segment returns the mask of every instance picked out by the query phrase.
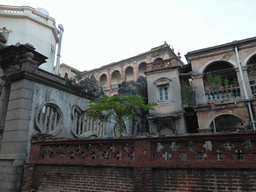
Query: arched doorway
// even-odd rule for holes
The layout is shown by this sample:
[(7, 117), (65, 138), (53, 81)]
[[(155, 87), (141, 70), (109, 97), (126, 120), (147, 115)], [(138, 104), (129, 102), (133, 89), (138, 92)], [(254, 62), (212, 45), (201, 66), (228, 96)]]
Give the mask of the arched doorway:
[(125, 71), (125, 81), (129, 81), (134, 80), (133, 68), (132, 67), (128, 67)]
[(214, 101), (225, 102), (231, 100), (229, 99), (238, 98), (240, 95), (240, 91), (236, 72), (233, 65), (228, 62), (224, 61), (218, 61), (210, 64), (205, 68), (203, 80), (204, 80), (204, 85), (206, 96), (206, 100), (209, 101)]
[(104, 75), (101, 75), (100, 80), (100, 85), (102, 86), (103, 90), (107, 89), (107, 78), (106, 74), (102, 74)]
[(121, 81), (121, 73), (117, 70), (116, 70), (112, 73), (111, 80), (111, 88), (118, 88), (118, 85)]
[(219, 81), (220, 85), (218, 86), (221, 86), (233, 84), (237, 82), (237, 78), (235, 69), (234, 69), (233, 65), (225, 61), (218, 61), (210, 64), (205, 68), (204, 73), (204, 81), (206, 86), (212, 84), (210, 83), (215, 83), (217, 82), (212, 82), (214, 77), (219, 77), (220, 83)]
[(139, 73), (138, 71), (139, 75), (138, 73), (139, 76), (144, 76), (145, 77), (144, 71), (145, 72), (146, 72), (147, 64), (144, 62), (140, 64), (139, 67)]
[(255, 55), (251, 57), (247, 63), (248, 67), (249, 65), (248, 69), (248, 72), (250, 84), (256, 84), (256, 55)]
[[(216, 130), (217, 132), (230, 131), (236, 131), (236, 130), (245, 128), (244, 123), (241, 119), (236, 116), (232, 115), (222, 115), (215, 118), (215, 122)], [(213, 131), (214, 129), (214, 124), (215, 123), (211, 122), (210, 127)]]

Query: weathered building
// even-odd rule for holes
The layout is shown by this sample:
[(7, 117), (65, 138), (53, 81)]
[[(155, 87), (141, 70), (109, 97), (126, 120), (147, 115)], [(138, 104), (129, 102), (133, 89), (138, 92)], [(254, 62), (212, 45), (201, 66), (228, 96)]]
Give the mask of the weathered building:
[[(140, 191), (177, 191), (184, 187), (188, 190), (227, 191), (233, 190), (240, 191), (256, 189), (256, 166), (255, 162), (256, 146), (256, 140), (254, 124), (255, 112), (255, 102), (254, 95), (256, 91), (255, 77), (256, 49), (256, 37), (246, 39), (212, 47), (190, 52), (186, 56), (188, 63), (186, 66), (167, 44), (152, 49), (148, 52), (90, 71), (83, 72), (78, 75), (79, 85), (67, 78), (63, 78), (39, 69), (40, 65), (46, 61), (46, 57), (38, 52), (29, 44), (4, 47), (0, 48), (0, 65), (3, 71), (3, 86), (0, 105), (1, 128), (2, 132), (0, 154), (0, 187), (2, 192), (19, 191), (21, 184), (23, 165), (27, 162), (23, 182), (23, 190), (54, 191), (77, 189), (75, 190), (98, 191), (113, 189), (102, 177), (109, 179), (115, 186), (115, 190)], [(106, 119), (93, 120), (87, 116), (87, 105), (89, 100), (100, 95), (102, 91), (99, 84), (103, 86), (105, 93), (110, 95), (117, 94), (118, 88), (118, 83), (131, 80), (136, 81), (141, 74), (147, 78), (147, 89), (148, 101), (157, 103), (155, 110), (149, 111), (147, 118), (149, 122), (149, 130), (139, 136), (116, 138), (113, 130), (114, 124)], [(42, 133), (33, 138), (32, 145), (30, 142), (32, 135)], [(65, 67), (72, 76), (72, 68)], [(45, 181), (47, 176), (54, 179)], [(76, 185), (78, 179), (82, 187)], [(106, 182), (103, 186), (98, 181)], [(132, 132), (129, 128), (127, 136)], [(76, 176), (71, 181), (72, 174)], [(232, 186), (235, 182), (239, 186)], [(230, 173), (230, 168), (235, 169)], [(64, 179), (66, 183), (60, 183)], [(91, 77), (93, 73), (95, 78)]]
[(156, 61), (147, 65), (147, 70), (145, 73), (147, 78), (148, 100), (150, 103), (153, 102), (157, 103), (155, 110), (151, 110), (149, 114), (150, 128), (150, 134), (168, 135), (177, 134), (182, 134), (186, 133), (186, 127), (184, 117), (184, 111), (182, 107), (181, 92), (181, 87), (179, 75), (180, 71), (184, 64), (174, 57), (167, 60)]
[(198, 132), (210, 132), (246, 130), (251, 129), (255, 130), (254, 120), (255, 118), (255, 101), (254, 97), (255, 91), (255, 72), (254, 74), (256, 59), (256, 38), (254, 37), (225, 44), (198, 50), (187, 53), (186, 57), (192, 68), (193, 87), (195, 92), (196, 103), (193, 107), (197, 115), (199, 127)]
[(87, 71), (82, 72), (77, 76), (79, 80), (89, 77), (93, 74), (102, 87), (106, 95), (112, 95), (117, 94), (118, 84), (124, 81), (130, 81), (132, 80), (137, 81), (139, 76), (145, 76), (146, 69), (148, 63), (151, 63), (155, 61), (163, 60), (171, 58), (175, 58), (182, 63), (178, 53), (178, 57), (174, 52), (174, 50), (170, 48), (168, 44), (163, 44), (163, 45), (153, 48), (149, 51), (145, 52), (133, 57), (117, 62), (112, 63), (93, 70)]
[(59, 76), (64, 77), (65, 77), (65, 75), (69, 78), (71, 78), (75, 80), (77, 78), (77, 74), (78, 76), (81, 72), (78, 70), (66, 64), (62, 63), (61, 65), (60, 63), (59, 72)]
[[(34, 50), (36, 49), (28, 45), (12, 45), (0, 50), (0, 56), (1, 58), (0, 65), (3, 71), (3, 86), (0, 104), (1, 130), (0, 165), (0, 192), (8, 192), (20, 191), (23, 166), (28, 159), (30, 150), (30, 140), (32, 135), (39, 132), (59, 136), (71, 138), (75, 138), (73, 130), (77, 130), (77, 118), (79, 122), (76, 105), (85, 110), (88, 102), (85, 92), (80, 87), (74, 88), (63, 78), (38, 68), (40, 64), (45, 63), (46, 57)], [(96, 129), (91, 130), (96, 132)], [(87, 131), (90, 131), (88, 127)]]
[(58, 31), (54, 18), (50, 17), (48, 12), (41, 8), (34, 9), (34, 8), (27, 6), (18, 6), (0, 5), (0, 35), (4, 35), (7, 41), (5, 45), (14, 45), (19, 42), (20, 44), (24, 44), (28, 43), (36, 47), (38, 52), (48, 57), (45, 64), (39, 67), (49, 72), (53, 72), (55, 55), (56, 51), (56, 46), (59, 39), (58, 35)]

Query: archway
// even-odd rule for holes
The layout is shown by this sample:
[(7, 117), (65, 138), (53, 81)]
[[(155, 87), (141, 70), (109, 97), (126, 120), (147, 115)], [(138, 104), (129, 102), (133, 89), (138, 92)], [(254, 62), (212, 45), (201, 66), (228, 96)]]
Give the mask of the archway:
[(164, 60), (160, 57), (159, 57), (155, 59), (154, 62), (160, 61)]
[(100, 80), (100, 85), (104, 88), (102, 89), (106, 89), (107, 85), (107, 78), (106, 74), (102, 74), (104, 75), (101, 75)]
[(111, 80), (111, 88), (118, 88), (118, 84), (120, 83), (121, 79), (121, 73), (117, 70), (116, 70), (112, 73)]
[(140, 76), (144, 76), (145, 77), (144, 71), (145, 73), (146, 71), (147, 65), (148, 64), (144, 62), (139, 65), (139, 70), (138, 75)]
[[(222, 115), (215, 118), (215, 122), (216, 130), (217, 132), (226, 131), (233, 131), (239, 129), (244, 128), (244, 124), (242, 120), (236, 116), (232, 115)], [(213, 122), (211, 122), (210, 127), (213, 131), (214, 130), (214, 126)]]
[[(224, 61), (217, 61), (208, 65), (204, 70), (204, 81), (205, 87), (210, 86), (213, 84), (215, 84), (215, 86), (221, 86), (237, 84), (237, 77), (236, 72), (233, 65), (231, 63)], [(219, 82), (216, 82), (217, 81)]]
[(134, 74), (133, 69), (132, 67), (128, 67), (125, 71), (125, 80), (128, 81), (134, 80), (134, 75), (133, 72)]
[[(248, 72), (250, 84), (252, 84), (252, 85), (256, 83), (256, 55), (252, 56), (249, 60), (247, 64), (249, 66), (248, 68)], [(255, 86), (253, 86), (252, 89), (253, 94), (255, 94), (256, 92)]]

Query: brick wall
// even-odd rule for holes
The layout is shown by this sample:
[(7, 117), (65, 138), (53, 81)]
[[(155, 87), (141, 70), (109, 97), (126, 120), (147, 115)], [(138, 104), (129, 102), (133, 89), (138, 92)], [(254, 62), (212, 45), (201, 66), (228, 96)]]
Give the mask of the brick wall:
[(29, 161), (25, 167), (22, 188), (24, 192), (36, 188), (40, 191), (98, 191), (134, 191), (138, 192), (143, 191), (214, 191), (256, 191), (256, 134), (252, 132), (250, 133), (237, 133), (229, 134), (225, 133), (202, 135), (201, 134), (166, 137), (120, 138), (96, 139), (64, 140), (59, 139), (50, 140), (32, 141), (31, 151)]
[[(28, 183), (27, 187), (30, 185), (33, 189), (37, 188), (37, 191), (44, 192), (63, 192), (78, 191), (82, 192), (89, 191), (109, 191), (128, 192), (134, 190), (133, 177), (133, 169), (131, 168), (100, 167), (73, 166), (60, 166), (40, 165), (35, 168), (34, 177), (34, 182)], [(31, 167), (27, 166), (24, 168), (27, 170)]]
[(239, 170), (221, 169), (154, 169), (154, 190), (158, 192), (173, 191), (190, 191), (203, 192), (210, 191), (208, 192), (216, 191), (221, 192), (221, 191), (225, 192), (234, 191), (240, 192), (241, 191), (256, 191), (256, 170), (249, 170), (243, 169)]

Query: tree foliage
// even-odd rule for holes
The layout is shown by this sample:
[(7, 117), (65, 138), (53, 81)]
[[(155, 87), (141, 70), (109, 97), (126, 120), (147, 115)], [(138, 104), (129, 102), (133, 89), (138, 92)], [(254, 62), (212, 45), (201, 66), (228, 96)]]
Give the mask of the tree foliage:
[(154, 110), (153, 106), (156, 106), (156, 103), (144, 104), (144, 97), (137, 95), (131, 95), (127, 96), (119, 95), (112, 96), (110, 97), (106, 95), (104, 95), (100, 98), (95, 100), (90, 101), (90, 105), (88, 106), (88, 110), (92, 111), (87, 115), (89, 116), (94, 118), (94, 119), (99, 117), (106, 116), (107, 116), (113, 119), (118, 123), (120, 135), (122, 134), (124, 121), (129, 118), (129, 119), (133, 119), (132, 110), (139, 108), (142, 108), (144, 111), (149, 110)]

